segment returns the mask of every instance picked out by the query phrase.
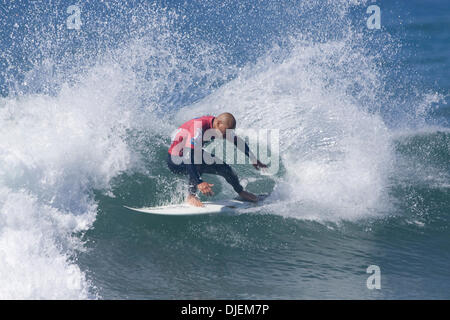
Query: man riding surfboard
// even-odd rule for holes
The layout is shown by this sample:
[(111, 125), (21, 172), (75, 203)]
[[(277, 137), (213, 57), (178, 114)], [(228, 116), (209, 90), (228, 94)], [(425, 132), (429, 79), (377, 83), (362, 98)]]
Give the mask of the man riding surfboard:
[[(214, 130), (212, 140), (216, 136), (222, 138), (230, 138), (227, 134), (227, 130), (234, 130), (236, 126), (236, 121), (234, 117), (231, 113), (223, 113), (216, 117), (212, 116), (204, 116), (187, 121), (179, 127), (170, 147), (167, 162), (169, 168), (173, 173), (189, 175), (189, 193), (186, 200), (189, 204), (199, 207), (204, 206), (196, 195), (197, 189), (206, 195), (210, 196), (214, 194), (212, 190), (213, 185), (201, 179), (203, 173), (215, 174), (223, 177), (243, 199), (255, 202), (258, 200), (257, 196), (249, 192), (244, 191), (234, 170), (227, 163), (206, 163), (205, 158), (213, 159), (213, 156), (203, 150), (204, 141), (203, 134), (208, 130)], [(232, 139), (235, 146), (242, 150), (251, 161), (254, 166), (257, 170), (268, 167), (259, 161), (249, 149), (248, 145), (241, 139), (234, 135)]]

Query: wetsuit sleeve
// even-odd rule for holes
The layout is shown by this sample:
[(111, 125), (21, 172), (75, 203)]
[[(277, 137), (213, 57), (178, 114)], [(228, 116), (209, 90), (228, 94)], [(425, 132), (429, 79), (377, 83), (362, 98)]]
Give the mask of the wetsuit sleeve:
[(189, 161), (186, 163), (186, 167), (189, 177), (190, 182), (195, 184), (196, 185), (197, 185), (203, 182), (198, 171), (196, 166), (194, 163), (194, 149), (191, 149), (191, 152), (186, 152), (190, 157)]
[[(235, 136), (233, 141), (235, 146), (239, 149), (244, 152), (247, 157), (249, 157), (250, 161), (256, 163), (256, 158), (250, 150), (247, 143), (243, 140), (237, 136)], [(239, 148), (240, 145), (241, 147), (243, 143), (244, 147), (244, 151)]]

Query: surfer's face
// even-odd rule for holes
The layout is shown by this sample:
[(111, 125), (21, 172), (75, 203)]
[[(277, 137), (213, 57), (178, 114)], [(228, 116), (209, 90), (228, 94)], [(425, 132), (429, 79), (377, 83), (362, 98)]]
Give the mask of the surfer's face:
[(228, 126), (224, 123), (220, 122), (218, 122), (217, 128), (221, 133), (223, 138), (227, 137), (226, 136), (226, 130), (233, 130), (236, 128), (234, 127)]

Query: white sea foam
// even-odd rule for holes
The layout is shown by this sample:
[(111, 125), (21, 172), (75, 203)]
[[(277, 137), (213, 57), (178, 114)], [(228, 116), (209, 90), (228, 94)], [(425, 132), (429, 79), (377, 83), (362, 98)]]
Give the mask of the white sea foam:
[[(316, 44), (293, 39), (291, 50), (287, 54), (276, 48), (272, 52), (244, 71), (234, 80), (204, 100), (181, 111), (178, 118), (208, 113), (232, 112), (237, 117), (238, 127), (249, 128), (280, 129), (280, 155), (287, 171), (285, 176), (279, 178), (272, 199), (281, 201), (272, 212), (302, 218), (329, 219), (350, 219), (363, 216), (373, 209), (381, 209), (386, 192), (387, 181), (391, 167), (391, 153), (390, 133), (378, 113), (370, 112), (371, 102), (376, 110), (376, 91), (379, 85), (377, 70), (368, 57), (353, 47), (349, 39)], [(355, 85), (359, 86), (367, 105), (360, 105), (358, 98), (348, 92)], [(308, 204), (303, 210), (299, 203)]]
[[(175, 127), (153, 116), (155, 110), (161, 114), (168, 105), (178, 106), (184, 99), (202, 96), (215, 82), (222, 83), (232, 71), (219, 54), (202, 42), (186, 49), (177, 42), (191, 42), (165, 28), (157, 18), (158, 14), (150, 10), (146, 13), (156, 19), (142, 24), (128, 43), (118, 50), (106, 50), (99, 63), (82, 61), (69, 64), (80, 76), (54, 75), (53, 59), (38, 60), (47, 53), (37, 54), (35, 69), (24, 75), (24, 82), (18, 86), (22, 94), (0, 99), (0, 298), (24, 299), (59, 298), (81, 299), (97, 297), (95, 287), (76, 263), (76, 252), (83, 249), (83, 244), (74, 233), (86, 231), (96, 221), (97, 205), (92, 196), (93, 189), (108, 189), (111, 180), (121, 172), (135, 166), (134, 154), (126, 140), (129, 130), (148, 130), (145, 137), (168, 136)], [(230, 111), (236, 115), (240, 127), (258, 129), (280, 129), (280, 154), (287, 174), (278, 176), (270, 210), (283, 216), (329, 220), (358, 218), (374, 212), (384, 211), (389, 176), (392, 169), (391, 132), (376, 111), (380, 109), (379, 93), (382, 87), (378, 66), (366, 52), (355, 44), (364, 38), (348, 29), (348, 38), (328, 42), (305, 40), (299, 37), (291, 39), (289, 49), (276, 47), (254, 64), (243, 69), (236, 78), (199, 102), (180, 111), (176, 119), (178, 123), (195, 116)], [(341, 21), (350, 5), (360, 1), (330, 1), (326, 4), (335, 21)], [(53, 43), (29, 34), (26, 49), (42, 43)], [(433, 98), (418, 110), (417, 116), (422, 118)], [(306, 1), (302, 5), (322, 6), (324, 2)], [(140, 8), (136, 8), (136, 16), (145, 15)], [(194, 84), (207, 83), (198, 90)]]
[[(55, 61), (50, 58), (32, 60), (35, 64), (10, 96), (0, 100), (0, 299), (75, 299), (96, 298), (99, 294), (76, 262), (77, 251), (85, 249), (79, 234), (91, 228), (96, 219), (97, 205), (92, 192), (99, 189), (108, 193), (112, 179), (125, 170), (131, 170), (142, 166), (137, 152), (151, 150), (145, 154), (150, 157), (159, 140), (175, 128), (164, 119), (164, 107), (181, 99), (183, 94), (195, 95), (190, 88), (195, 80), (206, 79), (203, 89), (207, 90), (208, 84), (228, 75), (221, 71), (220, 54), (212, 54), (207, 44), (187, 48), (181, 45), (182, 37), (170, 28), (170, 12), (142, 14), (140, 29), (119, 48), (106, 50), (93, 61)], [(53, 35), (35, 33), (27, 43), (32, 45), (35, 39), (43, 40)], [(44, 58), (49, 48), (39, 48)]]
[(121, 92), (120, 83), (115, 74), (102, 72), (103, 81), (98, 82), (96, 77), (101, 72), (97, 70), (80, 86), (62, 88), (57, 96), (35, 95), (2, 99), (0, 113), (0, 263), (0, 298), (85, 298), (94, 296), (88, 290), (89, 284), (84, 274), (71, 259), (75, 250), (82, 246), (73, 233), (85, 230), (91, 226), (96, 217), (96, 205), (93, 201), (91, 192), (95, 188), (107, 188), (111, 178), (127, 168), (131, 160), (131, 155), (124, 140), (124, 130), (131, 126), (126, 110), (121, 109), (117, 95)]

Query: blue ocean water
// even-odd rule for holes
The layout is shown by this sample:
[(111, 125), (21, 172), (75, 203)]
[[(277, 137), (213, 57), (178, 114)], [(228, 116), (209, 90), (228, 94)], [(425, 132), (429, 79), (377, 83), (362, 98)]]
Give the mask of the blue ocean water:
[[(0, 284), (0, 299), (444, 299), (450, 298), (450, 239), (448, 235), (450, 223), (450, 8), (447, 1), (282, 0), (243, 1), (20, 1), (0, 0)], [(273, 176), (260, 175), (249, 166), (234, 166), (247, 190), (272, 194), (264, 205), (232, 215), (169, 217), (134, 214), (122, 206), (151, 206), (183, 200), (186, 181), (173, 175), (164, 164), (172, 131), (189, 117), (232, 111), (240, 128), (280, 130), (280, 170)], [(215, 186), (215, 199), (234, 198), (233, 189), (218, 177), (206, 176)], [(373, 5), (380, 9), (380, 28), (369, 28)], [(379, 272), (372, 275), (369, 266), (375, 266)]]

